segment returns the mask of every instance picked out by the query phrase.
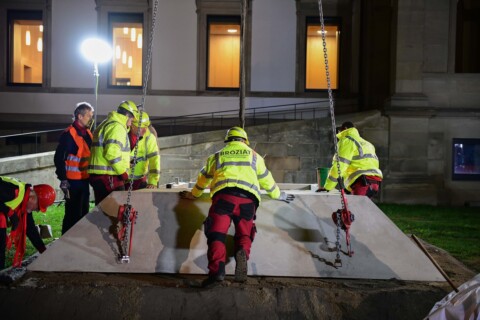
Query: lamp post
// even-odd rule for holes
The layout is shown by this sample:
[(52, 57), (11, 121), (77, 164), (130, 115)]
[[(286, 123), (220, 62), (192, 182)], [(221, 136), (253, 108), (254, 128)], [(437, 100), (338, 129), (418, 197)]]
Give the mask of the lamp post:
[(89, 38), (82, 42), (81, 47), (81, 51), (83, 55), (88, 61), (93, 62), (94, 66), (95, 88), (95, 102), (94, 125), (94, 130), (97, 126), (98, 102), (98, 78), (99, 80), (98, 64), (107, 62), (112, 58), (113, 52), (111, 46), (106, 42), (100, 39), (94, 38)]

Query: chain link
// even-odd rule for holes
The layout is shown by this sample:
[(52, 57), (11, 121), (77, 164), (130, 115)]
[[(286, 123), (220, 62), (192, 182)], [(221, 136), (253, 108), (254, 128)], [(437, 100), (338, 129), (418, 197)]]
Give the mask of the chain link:
[[(331, 128), (335, 151), (334, 158), (335, 156), (338, 175), (338, 181), (341, 188), (343, 188), (343, 184), (341, 180), (340, 173), (340, 165), (338, 151), (338, 142), (336, 134), (336, 126), (334, 110), (334, 101), (331, 86), (330, 75), (329, 70), (326, 38), (322, 0), (318, 0), (319, 14), (321, 26), (321, 33), (323, 45), (325, 68), (329, 101), (329, 107), (332, 127)], [(337, 221), (336, 240), (337, 260), (340, 260), (340, 237), (341, 219), (341, 215), (337, 210)], [(340, 193), (340, 197), (342, 206), (342, 210), (346, 210), (346, 205), (343, 197)]]
[(242, 0), (241, 24), (241, 28), (240, 55), (240, 77), (239, 100), (239, 114), (240, 126), (245, 129), (245, 96), (246, 86), (245, 65), (245, 61), (244, 57), (245, 57), (244, 45), (246, 29), (246, 21), (248, 14), (248, 0)]
[[(143, 83), (141, 104), (142, 108), (140, 111), (140, 113), (136, 135), (136, 144), (134, 150), (133, 162), (131, 164), (132, 171), (134, 174), (134, 170), (137, 163), (137, 158), (139, 141), (143, 114), (143, 110), (145, 110), (145, 103), (147, 91), (148, 82), (150, 74), (150, 70), (152, 54), (152, 50), (154, 39), (155, 27), (157, 14), (158, 4), (158, 0), (155, 0), (154, 5), (152, 16), (151, 32), (150, 33), (147, 52), (147, 59), (145, 63), (145, 71)], [(130, 203), (133, 186), (133, 181), (132, 179), (128, 189), (127, 197), (126, 206), (124, 214), (124, 220), (125, 234), (124, 238), (122, 242), (122, 248), (124, 256), (128, 255), (129, 232), (130, 222), (129, 218), (131, 209)], [(134, 176), (132, 173), (132, 177)]]

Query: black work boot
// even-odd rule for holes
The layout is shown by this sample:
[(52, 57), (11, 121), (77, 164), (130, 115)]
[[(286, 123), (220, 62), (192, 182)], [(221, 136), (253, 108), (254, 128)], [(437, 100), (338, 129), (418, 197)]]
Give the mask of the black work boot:
[(210, 274), (207, 279), (204, 280), (201, 285), (204, 288), (210, 288), (221, 284), (223, 281), (225, 277), (225, 265), (224, 261), (219, 263), (219, 268), (216, 274)]
[(247, 281), (247, 275), (248, 271), (247, 258), (245, 250), (242, 248), (236, 252), (235, 257), (236, 262), (235, 275), (235, 281), (238, 282), (242, 282), (242, 283)]

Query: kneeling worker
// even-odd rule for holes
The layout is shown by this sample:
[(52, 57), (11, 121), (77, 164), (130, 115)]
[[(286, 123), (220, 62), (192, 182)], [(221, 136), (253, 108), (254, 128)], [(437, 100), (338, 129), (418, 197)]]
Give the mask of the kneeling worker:
[(336, 187), (339, 179), (343, 179), (345, 188), (352, 194), (357, 195), (364, 195), (370, 198), (377, 194), (382, 178), (382, 173), (379, 167), (379, 162), (373, 144), (362, 138), (352, 122), (343, 122), (337, 134), (338, 142), (338, 152), (340, 171), (340, 178), (338, 172), (337, 159), (334, 157), (328, 176), (323, 187), (316, 191), (330, 191)]

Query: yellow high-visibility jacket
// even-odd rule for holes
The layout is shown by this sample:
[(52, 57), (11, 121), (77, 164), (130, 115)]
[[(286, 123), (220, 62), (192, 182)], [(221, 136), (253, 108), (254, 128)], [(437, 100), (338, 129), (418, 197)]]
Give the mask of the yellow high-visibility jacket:
[[(133, 175), (129, 175), (132, 180), (140, 179), (147, 175), (147, 184), (151, 184), (157, 186), (160, 178), (160, 157), (159, 150), (156, 138), (150, 131), (148, 127), (143, 137), (143, 138), (138, 141), (137, 154), (137, 162), (134, 169)], [(133, 160), (135, 149), (135, 147), (131, 152), (131, 157)]]
[(93, 135), (93, 141), (91, 147), (91, 155), (88, 170), (88, 174), (120, 175), (130, 170), (130, 144), (128, 136), (128, 129), (126, 125), (128, 120), (127, 116), (120, 114), (115, 111), (111, 111), (108, 116), (96, 129)]
[(222, 149), (209, 157), (207, 160), (206, 166), (202, 168), (198, 176), (196, 184), (192, 190), (193, 196), (198, 197), (201, 195), (204, 189), (210, 186), (210, 196), (212, 197), (217, 192), (228, 187), (236, 187), (247, 191), (254, 195), (260, 204), (261, 198), (260, 187), (266, 191), (272, 199), (277, 199), (280, 195), (280, 190), (266, 166), (263, 158), (247, 145), (239, 141), (231, 141)]
[(4, 205), (10, 209), (11, 211), (8, 213), (4, 212), (9, 216), (18, 208), (23, 201), (24, 199), (27, 184), (18, 180), (19, 179), (4, 176), (0, 176), (0, 179), (17, 187), (18, 189), (18, 193), (16, 197), (5, 202)]
[[(357, 128), (350, 128), (337, 134), (338, 144), (338, 152), (340, 167), (340, 175), (344, 180), (344, 185), (347, 190), (351, 191), (351, 185), (362, 175), (374, 176), (382, 178), (382, 173), (379, 167), (379, 162), (375, 152), (375, 148), (371, 143), (360, 137)], [(331, 190), (338, 184), (338, 177), (337, 160), (335, 155), (324, 186), (325, 190)]]

